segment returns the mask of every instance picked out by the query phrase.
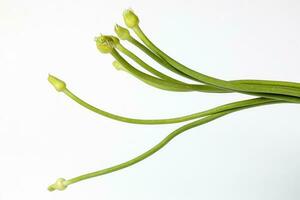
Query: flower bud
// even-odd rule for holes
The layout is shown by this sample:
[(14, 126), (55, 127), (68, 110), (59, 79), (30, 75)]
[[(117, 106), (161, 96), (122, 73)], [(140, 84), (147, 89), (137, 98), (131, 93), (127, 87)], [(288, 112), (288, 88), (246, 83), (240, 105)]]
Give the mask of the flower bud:
[(121, 63), (120, 63), (116, 60), (111, 64), (116, 68), (114, 69), (125, 71), (127, 71)]
[(100, 36), (95, 38), (96, 44), (96, 45), (98, 49), (101, 53), (111, 53), (114, 47), (114, 43), (112, 39), (108, 36), (102, 35)]
[(139, 20), (137, 16), (131, 9), (128, 9), (123, 12), (123, 16), (125, 23), (129, 28), (133, 28), (139, 24)]
[(61, 178), (57, 179), (55, 183), (49, 186), (48, 189), (50, 191), (59, 190), (61, 191), (66, 189), (67, 187), (66, 180), (64, 178)]
[(115, 32), (120, 39), (122, 40), (126, 40), (130, 38), (130, 32), (128, 31), (129, 30), (121, 26), (116, 24), (114, 28)]
[(66, 84), (65, 82), (50, 74), (48, 76), (48, 80), (54, 87), (58, 92), (64, 91), (66, 88)]

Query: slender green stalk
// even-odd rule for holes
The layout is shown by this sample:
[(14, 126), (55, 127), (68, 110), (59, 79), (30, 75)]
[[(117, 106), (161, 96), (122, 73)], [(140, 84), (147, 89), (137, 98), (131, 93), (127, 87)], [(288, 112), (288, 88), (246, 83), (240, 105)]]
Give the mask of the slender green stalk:
[(154, 52), (164, 59), (169, 63), (175, 68), (187, 75), (197, 79), (201, 82), (211, 85), (218, 86), (216, 87), (237, 91), (241, 92), (245, 92), (252, 93), (250, 92), (260, 93), (264, 93), (279, 94), (291, 96), (300, 97), (300, 93), (299, 89), (295, 90), (291, 88), (284, 87), (282, 88), (278, 84), (276, 88), (274, 85), (264, 85), (242, 84), (236, 84), (231, 82), (205, 75), (189, 68), (178, 62), (170, 57), (153, 44), (143, 32), (139, 26), (139, 20), (132, 10), (125, 10), (123, 14), (124, 20), (127, 26), (132, 29), (136, 34), (144, 43), (149, 48)]
[(63, 92), (69, 97), (76, 102), (87, 109), (96, 113), (114, 120), (120, 121), (128, 123), (139, 124), (151, 125), (160, 124), (166, 124), (179, 123), (214, 114), (228, 110), (244, 107), (252, 107), (264, 105), (277, 102), (281, 102), (280, 101), (271, 99), (263, 98), (256, 98), (247, 100), (239, 101), (232, 103), (227, 104), (213, 108), (208, 110), (187, 115), (179, 117), (162, 119), (139, 119), (126, 117), (114, 114), (108, 112), (91, 105), (79, 98), (66, 88)]
[(242, 108), (232, 109), (214, 114), (187, 124), (177, 129), (171, 133), (160, 142), (156, 145), (147, 151), (136, 157), (130, 160), (114, 166), (97, 171), (89, 173), (67, 180), (60, 178), (53, 184), (48, 187), (49, 191), (53, 191), (57, 189), (59, 190), (63, 190), (67, 188), (68, 186), (77, 182), (85, 180), (107, 174), (126, 168), (135, 164), (149, 157), (161, 149), (165, 146), (173, 139), (180, 134), (188, 130), (193, 128), (204, 124), (231, 113), (247, 108), (248, 107), (244, 107)]
[(295, 90), (293, 89), (276, 87), (272, 85), (261, 85), (258, 87), (257, 85), (243, 84), (236, 84), (209, 76), (203, 74), (189, 68), (171, 58), (152, 43), (143, 32), (138, 25), (137, 25), (132, 28), (136, 34), (145, 44), (147, 46), (153, 51), (162, 57), (174, 67), (179, 70), (188, 75), (195, 78), (204, 83), (216, 86), (220, 88), (228, 89), (243, 92), (267, 93), (275, 94), (279, 94), (291, 96), (300, 97), (300, 90)]
[(178, 123), (187, 121), (195, 119), (222, 112), (229, 110), (246, 107), (248, 108), (258, 106), (276, 103), (277, 102), (284, 102), (276, 100), (264, 98), (257, 98), (239, 101), (227, 104), (213, 108), (208, 110), (187, 115), (173, 118), (157, 119), (139, 119), (126, 117), (114, 114), (108, 112), (91, 105), (75, 95), (68, 89), (65, 82), (57, 78), (52, 75), (49, 75), (48, 79), (51, 84), (56, 88), (60, 86), (58, 91), (65, 94), (80, 105), (86, 108), (91, 111), (111, 119), (128, 123), (141, 124), (167, 124)]
[(167, 80), (160, 79), (145, 73), (135, 68), (130, 64), (114, 49), (113, 49), (111, 53), (112, 56), (129, 72), (134, 76), (139, 79), (147, 83), (149, 83), (149, 82), (155, 87), (166, 90), (172, 91), (183, 92), (191, 91), (212, 92), (220, 92), (224, 93), (224, 89), (218, 89), (218, 88), (206, 85), (201, 85), (183, 84), (172, 82), (171, 82)]
[(162, 58), (157, 55), (150, 50), (134, 38), (131, 36), (130, 36), (127, 41), (128, 41), (141, 50), (158, 63), (167, 69), (181, 76), (191, 80), (194, 81), (199, 82), (199, 80), (192, 77), (182, 72), (175, 68)]
[(283, 88), (287, 88), (291, 89), (298, 90), (300, 91), (300, 83), (294, 82), (281, 81), (267, 80), (261, 80), (251, 79), (244, 79), (242, 80), (234, 80), (230, 81), (230, 82), (242, 84), (252, 84), (260, 86), (261, 85), (267, 85), (279, 87)]
[[(129, 57), (141, 66), (153, 74), (158, 76), (159, 77), (164, 80), (167, 80), (171, 82), (175, 82), (181, 84), (187, 84), (187, 83), (182, 82), (172, 78), (156, 70), (152, 67), (147, 64), (142, 60), (122, 45), (120, 43), (116, 44), (117, 49)], [(278, 87), (286, 89), (296, 89), (300, 90), (300, 83), (297, 83), (282, 81), (262, 80), (234, 80), (229, 82), (233, 83), (254, 85), (258, 87), (262, 85), (267, 85), (278, 88)], [(217, 92), (218, 92), (222, 89), (218, 88), (217, 88)], [(189, 85), (198, 86), (195, 84), (188, 84)], [(225, 93), (228, 93), (229, 91), (224, 90)]]
[[(145, 82), (149, 82), (147, 81), (153, 82), (153, 86), (157, 87), (161, 89), (173, 91), (191, 91), (195, 90), (188, 85), (185, 85), (174, 83), (151, 76), (145, 73), (138, 70), (133, 67), (122, 58), (114, 48), (117, 38), (109, 36), (105, 36), (103, 35), (101, 36), (96, 38), (96, 45), (98, 49), (101, 53), (107, 53), (114, 54), (118, 55), (119, 59), (116, 59), (125, 69), (133, 75), (138, 78), (142, 77), (144, 78), (140, 80), (145, 80)], [(123, 63), (123, 59), (127, 63), (126, 67)], [(120, 59), (122, 59), (121, 63)]]
[[(219, 88), (213, 86), (207, 85), (180, 83), (174, 82), (169, 80), (161, 79), (158, 78), (145, 73), (139, 70), (131, 65), (126, 67), (123, 66), (120, 62), (116, 60), (113, 62), (113, 66), (118, 70), (121, 70), (126, 72), (132, 75), (147, 84), (153, 87), (169, 91), (184, 92), (191, 92), (195, 91), (209, 93), (229, 93), (233, 91), (227, 91), (223, 89), (219, 89)], [(164, 83), (163, 85), (160, 83)]]
[[(144, 62), (136, 56), (131, 52), (121, 45), (119, 39), (113, 36), (106, 35), (102, 35), (96, 39), (96, 44), (100, 52), (104, 51), (105, 52), (110, 49), (108, 52), (116, 54), (121, 57), (116, 51), (113, 47), (116, 47), (120, 51), (131, 58), (140, 65), (147, 70), (151, 72), (155, 75), (165, 79), (161, 79), (157, 77), (148, 75), (148, 74), (141, 71), (135, 68), (131, 65), (126, 66), (122, 66), (122, 64), (117, 61), (113, 62), (113, 65), (118, 69), (123, 69), (127, 72), (131, 74), (144, 82), (152, 86), (162, 89), (171, 91), (184, 92), (191, 91), (214, 92), (220, 93), (228, 92), (223, 89), (219, 89), (215, 87), (211, 86), (203, 85), (199, 85), (187, 84), (172, 78), (156, 70)], [(110, 45), (114, 45), (111, 48)]]
[[(188, 91), (208, 91), (206, 90), (208, 89), (204, 90), (203, 87), (206, 87), (211, 85), (195, 85), (198, 87), (192, 87), (189, 85), (182, 85), (174, 83), (171, 83), (165, 80), (159, 79), (157, 78), (142, 72), (136, 69), (130, 64), (114, 49), (112, 49), (110, 53), (126, 70), (136, 77), (145, 82), (155, 87), (166, 90), (175, 91), (180, 91), (184, 92)], [(275, 94), (264, 93), (244, 92), (239, 92), (245, 94), (269, 98), (286, 101), (293, 103), (300, 103), (300, 98), (298, 97), (291, 96), (287, 95)], [(209, 89), (213, 89), (215, 87), (213, 87)]]
[[(283, 81), (263, 80), (239, 80), (227, 81), (202, 74), (187, 67), (173, 59), (153, 44), (142, 31), (139, 26), (139, 18), (130, 10), (126, 10), (123, 14), (126, 25), (133, 30), (146, 46), (145, 46), (130, 36), (129, 31), (119, 26), (115, 26), (115, 31), (121, 39), (127, 40), (139, 48), (160, 64), (170, 70), (182, 76), (204, 84), (205, 85), (194, 84), (190, 84), (180, 81), (162, 73), (146, 63), (137, 56), (120, 44), (119, 39), (113, 36), (103, 36), (96, 38), (96, 45), (100, 52), (105, 53), (109, 53), (117, 60), (113, 63), (116, 68), (123, 69), (137, 78), (151, 86), (166, 90), (181, 92), (195, 91), (220, 93), (237, 92), (260, 97), (256, 98), (239, 101), (219, 106), (208, 110), (174, 118), (156, 119), (135, 119), (113, 114), (93, 106), (78, 97), (68, 89), (65, 82), (51, 75), (48, 76), (48, 80), (58, 92), (62, 92), (77, 103), (91, 111), (106, 117), (123, 122), (138, 124), (169, 124), (195, 120), (180, 127), (168, 135), (160, 142), (147, 151), (132, 159), (114, 166), (69, 179), (60, 178), (53, 184), (48, 187), (48, 191), (63, 190), (72, 184), (95, 177), (111, 173), (131, 166), (149, 157), (167, 145), (172, 140), (181, 133), (237, 111), (259, 106), (280, 103), (300, 103), (300, 83), (296, 83)], [(137, 69), (130, 64), (119, 54), (115, 48), (133, 60), (149, 72), (153, 74), (153, 76), (143, 72)]]
[(116, 24), (114, 29), (119, 38), (123, 40), (126, 40), (133, 44), (137, 47), (139, 48), (147, 54), (158, 63), (169, 70), (179, 75), (189, 79), (192, 80), (199, 82), (198, 80), (183, 73), (175, 68), (159, 56), (155, 54), (150, 50), (132, 37), (127, 29), (121, 26), (117, 25)]
[[(130, 73), (141, 80), (150, 85), (162, 89), (172, 91), (183, 92), (192, 91), (215, 92), (215, 90), (220, 88), (209, 85), (197, 85), (181, 84), (168, 81), (157, 78), (140, 71), (135, 68), (124, 59), (113, 47), (119, 42), (117, 38), (112, 36), (101, 36), (96, 39), (96, 45), (100, 52), (105, 53), (110, 53), (120, 64), (124, 68)], [(300, 103), (300, 98), (292, 96), (277, 94), (262, 93), (246, 92), (240, 92), (242, 93), (270, 98), (274, 99), (287, 101), (295, 103)], [(222, 89), (216, 92), (224, 92), (224, 88)], [(264, 87), (262, 86), (255, 86), (258, 87)], [(251, 85), (252, 87), (255, 85)]]
[(133, 53), (122, 45), (123, 44), (119, 43), (117, 45), (116, 43), (116, 48), (121, 52), (133, 60), (137, 63), (142, 67), (154, 75), (162, 79), (181, 84), (185, 84), (185, 83), (171, 77), (160, 72), (152, 67), (146, 63)]
[[(129, 31), (123, 27), (116, 25), (115, 31), (119, 37), (122, 33), (126, 32), (126, 37), (121, 38), (128, 41), (141, 50), (146, 54), (153, 59), (158, 63), (170, 70), (180, 75), (184, 77), (199, 81), (199, 80), (191, 78), (191, 77), (179, 71), (158, 55), (154, 53), (149, 49), (134, 38), (130, 35)], [(270, 85), (283, 88), (295, 89), (299, 89), (300, 91), (300, 83), (289, 82), (283, 81), (263, 80), (234, 80), (228, 82), (243, 84), (265, 85)]]
[[(235, 80), (229, 81), (233, 83), (246, 84), (265, 85), (270, 85), (278, 87), (285, 87), (287, 88), (292, 87), (289, 89), (299, 89), (300, 91), (300, 83), (283, 81), (263, 80), (259, 80), (255, 79), (251, 80), (247, 80), (243, 79), (245, 80)], [(128, 41), (141, 50), (155, 61), (163, 66), (168, 66), (167, 68), (171, 70), (170, 67), (173, 67), (172, 69), (179, 71), (175, 68), (166, 61), (154, 53), (145, 46), (138, 41), (130, 35), (130, 37), (126, 40)], [(177, 74), (182, 75), (182, 71), (181, 73), (177, 73)], [(184, 77), (186, 77), (186, 74), (184, 74)]]

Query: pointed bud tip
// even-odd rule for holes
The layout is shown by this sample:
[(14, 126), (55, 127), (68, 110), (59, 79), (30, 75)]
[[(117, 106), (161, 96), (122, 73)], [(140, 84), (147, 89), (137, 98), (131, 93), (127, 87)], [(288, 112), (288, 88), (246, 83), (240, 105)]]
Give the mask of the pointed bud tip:
[(117, 24), (116, 24), (114, 28), (114, 30), (118, 37), (122, 40), (128, 40), (130, 38), (130, 34), (129, 30)]
[(132, 9), (128, 9), (124, 11), (123, 14), (124, 21), (126, 25), (130, 28), (133, 28), (139, 24), (139, 20), (138, 16), (134, 13)]
[(48, 80), (58, 92), (64, 91), (66, 88), (66, 84), (65, 82), (50, 74), (48, 76)]

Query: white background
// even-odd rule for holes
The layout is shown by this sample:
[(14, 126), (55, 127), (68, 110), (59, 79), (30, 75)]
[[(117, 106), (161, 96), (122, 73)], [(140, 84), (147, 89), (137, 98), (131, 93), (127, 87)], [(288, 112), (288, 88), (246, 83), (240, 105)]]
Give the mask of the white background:
[[(286, 104), (261, 107), (233, 114), (187, 132), (178, 137), (165, 148), (145, 161), (121, 171), (72, 185), (63, 192), (49, 192), (45, 189), (59, 177), (69, 178), (114, 165), (132, 158), (153, 146), (179, 125), (147, 126), (127, 124), (104, 118), (86, 110), (52, 88), (47, 81), (47, 73), (52, 73), (66, 81), (70, 90), (92, 104), (109, 111), (127, 116), (144, 118), (173, 117), (206, 109), (225, 103), (250, 97), (237, 94), (224, 95), (193, 93), (177, 93), (162, 91), (148, 86), (123, 72), (116, 71), (111, 65), (112, 57), (98, 53), (93, 40), (97, 34), (112, 34), (114, 22), (122, 24), (122, 11), (131, 6), (140, 17), (140, 25), (158, 46), (182, 62), (204, 73), (227, 80), (247, 78), (284, 80), (300, 82), (300, 0), (263, 0), (161, 1), (90, 0), (82, 1), (60, 0), (45, 1), (37, 0), (0, 0), (0, 141), (0, 200), (33, 199), (61, 199), (150, 200), (154, 199), (165, 200), (199, 199), (212, 200), (295, 200), (300, 198), (300, 160), (299, 105)], [(131, 46), (125, 44), (148, 62), (150, 60)]]

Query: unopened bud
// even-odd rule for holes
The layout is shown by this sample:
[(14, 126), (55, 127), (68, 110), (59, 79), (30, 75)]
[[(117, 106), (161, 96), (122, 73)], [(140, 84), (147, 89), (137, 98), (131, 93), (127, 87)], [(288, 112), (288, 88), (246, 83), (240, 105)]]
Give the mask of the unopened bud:
[(125, 71), (127, 71), (125, 67), (120, 63), (116, 60), (111, 64), (116, 68), (114, 69)]
[(50, 191), (60, 190), (61, 191), (66, 189), (68, 185), (67, 186), (66, 181), (64, 178), (60, 178), (58, 179), (57, 179), (55, 183), (49, 186), (48, 189)]
[(130, 34), (129, 30), (121, 26), (116, 24), (114, 28), (115, 32), (120, 39), (123, 40), (127, 40), (131, 37)]
[(139, 20), (137, 16), (131, 9), (128, 9), (123, 12), (123, 17), (126, 25), (130, 28), (132, 28), (138, 25), (139, 24)]
[(113, 41), (110, 37), (102, 35), (100, 36), (95, 38), (96, 44), (96, 45), (98, 49), (101, 53), (111, 53), (114, 47)]
[(58, 92), (64, 91), (66, 88), (66, 84), (65, 82), (50, 74), (48, 76), (48, 80), (54, 87)]

